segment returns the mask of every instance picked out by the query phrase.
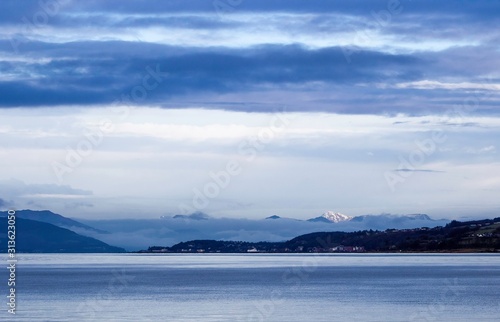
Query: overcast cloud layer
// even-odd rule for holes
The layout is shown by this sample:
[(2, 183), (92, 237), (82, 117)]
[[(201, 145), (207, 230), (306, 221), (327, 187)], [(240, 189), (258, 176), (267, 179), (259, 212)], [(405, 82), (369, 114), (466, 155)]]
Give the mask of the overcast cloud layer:
[[(498, 53), (499, 17), (493, 13), (499, 5), (498, 1), (355, 1), (230, 1), (95, 1), (81, 2), (48, 0), (44, 6), (37, 1), (26, 1), (21, 5), (14, 1), (3, 1), (0, 40), (1, 65), (0, 94), (2, 107), (49, 106), (71, 104), (110, 104), (125, 94), (136, 101), (166, 107), (189, 107), (194, 104), (209, 108), (255, 111), (272, 111), (275, 104), (286, 104), (291, 110), (310, 111), (317, 110), (352, 114), (378, 114), (403, 112), (408, 114), (443, 113), (472, 95), (484, 98), (475, 113), (497, 114), (500, 84)], [(162, 72), (162, 82), (149, 92), (134, 89), (148, 73), (148, 67)]]
[(191, 1), (5, 1), (0, 3), (0, 207), (48, 208), (63, 214), (88, 218), (155, 217), (160, 215), (204, 211), (213, 215), (261, 218), (275, 213), (305, 219), (329, 209), (356, 215), (381, 212), (404, 213), (428, 213), (439, 218), (479, 217), (499, 214), (500, 164), (497, 151), (500, 125), (499, 1), (259, 1)]

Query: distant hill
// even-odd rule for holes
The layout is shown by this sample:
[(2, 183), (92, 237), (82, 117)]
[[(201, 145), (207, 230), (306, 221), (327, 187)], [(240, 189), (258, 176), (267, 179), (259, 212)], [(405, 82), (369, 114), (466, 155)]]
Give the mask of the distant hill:
[(302, 235), (285, 242), (260, 242), (256, 243), (235, 241), (196, 240), (179, 243), (171, 247), (154, 246), (143, 252), (212, 252), (231, 253), (254, 252), (287, 253), (336, 252), (463, 252), (500, 252), (500, 216), (499, 218), (465, 222), (453, 221), (445, 226), (440, 226), (432, 228), (425, 227), (408, 229), (388, 229), (384, 231), (368, 230), (353, 232), (319, 232)]
[(296, 250), (300, 248), (307, 252), (323, 252), (341, 245), (346, 246), (362, 247), (367, 251), (382, 252), (393, 251), (416, 252), (441, 251), (487, 251), (491, 252), (500, 251), (500, 218), (463, 222), (453, 221), (445, 226), (440, 226), (432, 228), (425, 227), (409, 229), (388, 229), (384, 231), (361, 231), (348, 233), (344, 232), (321, 232), (303, 235), (286, 242), (285, 247)]
[[(70, 230), (53, 225), (49, 223), (16, 217), (16, 237), (15, 241), (16, 249), (16, 253), (109, 253), (126, 252), (122, 248), (111, 246), (103, 242), (96, 239), (80, 235)], [(7, 217), (0, 217), (0, 252), (7, 253)]]
[[(76, 232), (80, 233), (85, 230), (102, 234), (108, 233), (106, 231), (100, 230), (84, 224), (72, 219), (63, 216), (52, 212), (48, 210), (37, 211), (33, 210), (16, 210), (16, 217), (19, 218), (39, 221), (49, 223), (59, 227), (78, 231)], [(4, 211), (0, 213), (0, 217), (6, 217), (8, 212)]]

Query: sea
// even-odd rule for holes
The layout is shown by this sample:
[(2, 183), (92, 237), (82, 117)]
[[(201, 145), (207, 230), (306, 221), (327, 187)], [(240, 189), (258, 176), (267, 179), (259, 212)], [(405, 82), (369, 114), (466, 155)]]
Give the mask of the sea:
[(16, 277), (16, 315), (9, 313), (7, 304), (9, 272), (6, 265), (0, 271), (0, 281), (4, 286), (3, 307), (0, 313), (0, 321), (246, 321), (434, 321), (500, 321), (500, 255), (496, 254), (258, 254), (17, 254)]

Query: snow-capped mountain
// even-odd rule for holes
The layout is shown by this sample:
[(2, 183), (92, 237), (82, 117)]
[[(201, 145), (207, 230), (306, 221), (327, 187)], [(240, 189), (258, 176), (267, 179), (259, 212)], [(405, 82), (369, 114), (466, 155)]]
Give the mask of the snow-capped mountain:
[(314, 222), (322, 222), (337, 223), (346, 221), (350, 221), (353, 217), (339, 213), (337, 213), (332, 211), (328, 211), (318, 217), (310, 219), (307, 221)]

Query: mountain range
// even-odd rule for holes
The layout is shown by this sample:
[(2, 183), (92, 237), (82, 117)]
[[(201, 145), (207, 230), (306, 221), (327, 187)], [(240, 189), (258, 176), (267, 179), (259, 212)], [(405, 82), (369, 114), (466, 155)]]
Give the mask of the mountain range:
[[(439, 220), (435, 220), (425, 214), (394, 215), (390, 214), (354, 216), (355, 217), (332, 211), (328, 211), (317, 217), (312, 218), (305, 220), (308, 222), (335, 223), (335, 224), (348, 222), (359, 223), (365, 222), (378, 226), (390, 223), (398, 227), (398, 226), (417, 221), (422, 222), (428, 222), (431, 224), (447, 222), (449, 221), (445, 219)], [(285, 219), (302, 221), (301, 220), (277, 216), (279, 215), (274, 215), (264, 218), (267, 220), (272, 220)], [(197, 219), (198, 215), (194, 217), (192, 215), (188, 216), (183, 216), (184, 219)], [(204, 214), (203, 219), (209, 219), (208, 215)], [(177, 215), (172, 218), (176, 218), (181, 215)]]
[[(357, 216), (353, 217), (336, 212), (328, 211), (318, 216), (305, 220), (295, 219), (273, 215), (263, 219), (225, 218), (216, 218), (201, 212), (183, 215), (166, 216), (156, 219), (119, 219), (103, 220), (73, 219), (48, 211), (18, 210), (16, 214), (18, 219), (35, 220), (77, 233), (83, 237), (89, 237), (103, 242), (109, 245), (116, 245), (130, 251), (134, 251), (147, 248), (151, 245), (172, 245), (186, 240), (203, 239), (238, 240), (250, 242), (266, 241), (271, 242), (279, 242), (291, 239), (299, 235), (321, 231), (342, 231), (349, 232), (374, 229), (381, 230), (393, 228), (400, 229), (443, 226), (447, 224), (450, 220), (435, 220), (426, 215), (421, 214), (413, 215), (393, 215), (389, 214)], [(7, 212), (0, 212), (0, 217), (6, 217)]]
[(413, 215), (394, 215), (390, 214), (355, 216), (350, 216), (332, 211), (327, 211), (320, 215), (304, 220), (273, 215), (260, 219), (228, 218), (219, 218), (210, 216), (202, 212), (197, 212), (190, 214), (181, 214), (166, 216), (156, 219), (90, 220), (79, 220), (84, 223), (102, 230), (109, 231), (109, 235), (90, 235), (108, 243), (120, 246), (132, 251), (141, 246), (143, 250), (151, 245), (172, 245), (186, 240), (205, 239), (237, 240), (251, 242), (267, 241), (274, 242), (287, 240), (299, 235), (320, 231), (343, 231), (350, 232), (362, 230), (376, 229), (381, 230), (393, 228), (402, 229), (443, 226), (451, 221), (443, 219), (435, 220), (426, 215), (417, 214)]
[(308, 221), (313, 222), (326, 222), (337, 223), (345, 221), (349, 221), (353, 219), (353, 217), (349, 216), (339, 213), (331, 211), (328, 211), (321, 215), (321, 216), (309, 219), (308, 220)]

